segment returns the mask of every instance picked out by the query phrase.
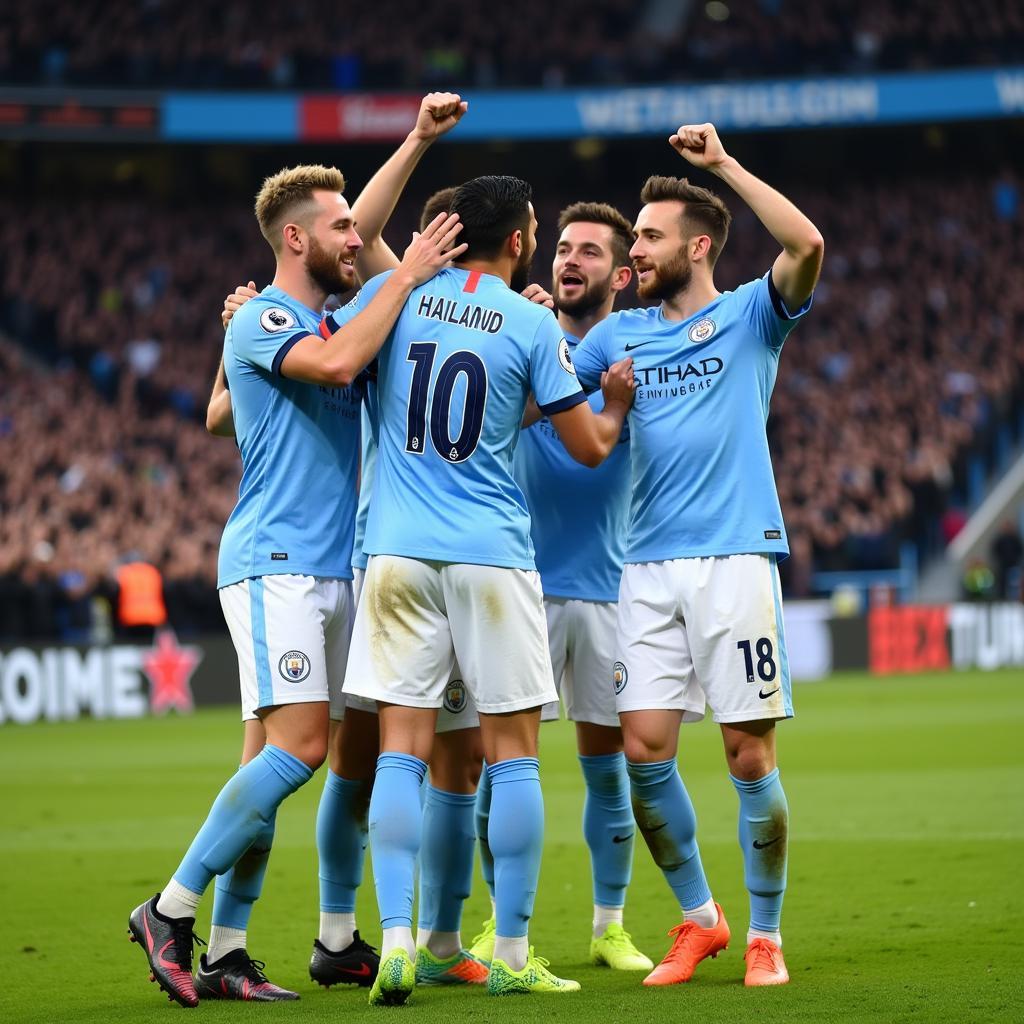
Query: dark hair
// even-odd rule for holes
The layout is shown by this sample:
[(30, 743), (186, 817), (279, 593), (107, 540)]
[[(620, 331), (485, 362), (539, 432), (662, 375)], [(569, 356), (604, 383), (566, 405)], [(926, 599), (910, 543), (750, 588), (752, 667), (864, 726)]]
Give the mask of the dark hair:
[(596, 223), (608, 226), (612, 231), (612, 247), (613, 267), (630, 266), (629, 253), (633, 243), (632, 225), (618, 209), (606, 203), (588, 202), (577, 202), (561, 210), (558, 221), (558, 228), (560, 233), (570, 224), (580, 222)]
[(465, 183), (456, 188), (449, 210), (458, 214), (463, 227), (458, 240), (468, 245), (465, 259), (488, 259), (498, 255), (505, 240), (515, 230), (526, 232), (529, 222), (529, 204), (533, 190), (528, 183), (512, 176), (481, 176)]
[(420, 222), (420, 231), (424, 230), (440, 213), (447, 213), (457, 189), (453, 187), (447, 187), (436, 192), (426, 200), (421, 213)]
[(731, 215), (723, 200), (710, 190), (692, 184), (686, 179), (664, 176), (650, 176), (641, 190), (640, 200), (644, 204), (663, 201), (677, 201), (683, 203), (682, 224), (684, 233), (693, 227), (711, 238), (710, 263), (714, 265), (727, 240)]

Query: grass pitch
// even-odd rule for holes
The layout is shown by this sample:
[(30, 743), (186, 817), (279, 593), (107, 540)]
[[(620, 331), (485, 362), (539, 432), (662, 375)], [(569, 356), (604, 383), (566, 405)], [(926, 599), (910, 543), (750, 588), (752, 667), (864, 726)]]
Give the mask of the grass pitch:
[[(850, 675), (796, 688), (797, 720), (780, 727), (781, 764), (792, 816), (790, 875), (783, 924), (791, 985), (773, 990), (744, 990), (742, 952), (748, 915), (736, 831), (736, 797), (727, 779), (717, 730), (708, 723), (684, 728), (680, 763), (698, 812), (702, 856), (714, 892), (729, 917), (735, 938), (726, 954), (702, 964), (691, 984), (644, 991), (638, 975), (616, 974), (587, 964), (591, 900), (588, 859), (580, 828), (582, 785), (568, 723), (544, 726), (541, 752), (547, 816), (547, 843), (531, 939), (557, 972), (582, 982), (580, 995), (495, 1000), (476, 990), (421, 989), (406, 1010), (369, 1010), (364, 989), (317, 989), (305, 970), (318, 919), (313, 821), (321, 784), (316, 779), (282, 806), (265, 894), (252, 919), (250, 953), (267, 961), (270, 979), (301, 992), (300, 1003), (268, 1005), (205, 1003), (192, 1012), (170, 1004), (147, 980), (147, 965), (125, 934), (127, 913), (166, 881), (238, 757), (241, 730), (233, 709), (175, 718), (0, 728), (0, 1021), (170, 1021), (192, 1015), (211, 1022), (261, 1018), (294, 1021), (378, 1020), (389, 1013), (423, 1021), (760, 1021), (1024, 1021), (1024, 901), (1019, 880), (1024, 858), (1024, 673), (934, 675), (886, 680)], [(639, 946), (657, 962), (669, 945), (665, 933), (679, 918), (671, 893), (639, 841), (625, 922)], [(362, 932), (372, 942), (379, 937), (369, 865), (358, 908)], [(467, 906), (464, 933), (467, 942), (487, 913), (485, 891), (479, 880)], [(210, 899), (206, 899), (196, 930), (208, 934)]]

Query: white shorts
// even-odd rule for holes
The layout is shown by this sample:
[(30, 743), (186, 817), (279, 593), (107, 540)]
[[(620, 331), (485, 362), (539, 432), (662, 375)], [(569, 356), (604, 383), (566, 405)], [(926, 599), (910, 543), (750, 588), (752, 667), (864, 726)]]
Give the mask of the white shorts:
[[(614, 689), (608, 685), (609, 673), (615, 658), (616, 604), (611, 602), (598, 602), (545, 596), (544, 600), (554, 684), (569, 720), (618, 727), (619, 721), (615, 705)], [(479, 726), (479, 720), (473, 700), (465, 688), (457, 665), (445, 691), (442, 708), (438, 715), (437, 732), (448, 732)], [(541, 721), (557, 721), (560, 716), (560, 702), (555, 701), (542, 706)]]
[(468, 564), (431, 562), (391, 555), (370, 556), (354, 628), (344, 693), (410, 707), (442, 708), (457, 657), (467, 692), (481, 713), (500, 714), (539, 706), (558, 698), (553, 685), (539, 575), (534, 571)]
[(348, 657), (354, 610), (351, 580), (283, 574), (250, 578), (219, 589), (222, 607), (239, 660), (243, 720), (258, 719), (260, 710), (286, 704), (328, 701), (332, 720), (344, 718), (343, 679)]
[[(461, 670), (456, 660), (446, 688), (441, 709), (438, 714), (435, 732), (440, 733), (479, 727), (479, 720), (475, 705), (463, 683)], [(352, 695), (346, 695), (346, 705), (376, 711), (376, 701)], [(353, 567), (353, 588), (357, 607), (365, 573), (365, 569)]]
[[(555, 683), (569, 720), (613, 727), (619, 726), (614, 689), (608, 682), (615, 658), (616, 603), (553, 597), (545, 597), (550, 652)], [(548, 706), (541, 717), (548, 721)]]
[(793, 717), (791, 682), (785, 644), (779, 578), (774, 555), (748, 554), (723, 557), (688, 558), (626, 565), (620, 587), (617, 635), (617, 658), (612, 675), (618, 713), (648, 709), (676, 709), (684, 711), (684, 722), (703, 719), (706, 705), (711, 707), (715, 722), (726, 723)]

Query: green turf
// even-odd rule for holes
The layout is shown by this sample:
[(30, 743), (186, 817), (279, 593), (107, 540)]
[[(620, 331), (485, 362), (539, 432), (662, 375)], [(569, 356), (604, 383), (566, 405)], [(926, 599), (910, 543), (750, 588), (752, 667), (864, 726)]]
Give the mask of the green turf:
[[(698, 812), (703, 859), (715, 894), (731, 920), (735, 939), (727, 953), (701, 966), (693, 982), (673, 989), (646, 991), (635, 977), (587, 966), (590, 902), (588, 859), (580, 834), (581, 787), (569, 725), (546, 725), (541, 738), (547, 814), (547, 843), (532, 938), (557, 971), (584, 984), (580, 995), (496, 1000), (479, 991), (421, 990), (408, 1010), (368, 1010), (364, 990), (317, 990), (305, 972), (318, 917), (313, 822), (319, 786), (316, 780), (282, 807), (265, 896), (254, 914), (250, 952), (268, 961), (271, 979), (301, 991), (302, 1002), (268, 1007), (207, 1003), (196, 1012), (209, 1022), (261, 1018), (300, 1021), (371, 1020), (393, 1013), (425, 1021), (529, 1021), (571, 1016), (578, 1021), (1007, 1021), (1024, 1019), (1024, 899), (1019, 882), (1024, 856), (1024, 677), (1020, 671), (875, 680), (853, 675), (797, 688), (798, 719), (780, 730), (783, 773), (792, 813), (791, 879), (783, 925), (792, 984), (782, 989), (746, 991), (742, 983), (746, 903), (735, 833), (736, 799), (724, 771), (717, 731), (707, 723), (684, 730), (681, 764)], [(233, 712), (226, 710), (158, 720), (40, 725), (0, 728), (0, 1021), (170, 1021), (190, 1012), (171, 1005), (149, 984), (143, 956), (124, 934), (128, 911), (167, 879), (237, 757), (241, 729)], [(669, 890), (640, 845), (625, 920), (639, 946), (657, 961), (667, 947), (666, 931), (679, 918)], [(364, 934), (377, 936), (372, 885), (366, 884), (358, 907)], [(485, 895), (479, 882), (467, 907), (466, 937), (485, 916)], [(208, 900), (197, 930), (208, 931)]]

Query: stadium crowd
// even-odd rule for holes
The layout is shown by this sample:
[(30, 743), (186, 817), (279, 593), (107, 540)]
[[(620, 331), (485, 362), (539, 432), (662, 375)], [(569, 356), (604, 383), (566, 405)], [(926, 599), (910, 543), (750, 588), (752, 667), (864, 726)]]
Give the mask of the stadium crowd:
[(174, 4), (164, 0), (141, 0), (116, 5), (68, 0), (10, 0), (0, 12), (0, 84), (199, 88), (416, 89), (454, 82), (466, 87), (545, 86), (711, 79), (818, 73), (1012, 63), (1024, 59), (1024, 12), (1020, 5), (983, 0), (967, 5), (951, 0), (832, 0), (814, 5), (782, 0), (649, 5), (620, 0), (566, 0), (554, 5), (528, 0), (516, 4), (483, 6), (464, 0), (415, 5), (403, 0), (382, 0), (365, 10), (322, 0), (268, 6), (251, 0)]
[[(270, 267), (249, 210), (179, 206), (161, 211), (151, 203), (109, 200), (89, 203), (88, 215), (69, 216), (67, 203), (0, 203), (0, 325), (17, 344), (0, 346), (0, 369), (7, 383), (0, 397), (0, 628), (5, 635), (83, 637), (95, 620), (92, 598), (111, 594), (113, 570), (130, 555), (141, 556), (162, 569), (171, 622), (186, 630), (220, 625), (215, 586), (218, 537), (235, 498), (240, 464), (233, 444), (207, 436), (202, 421), (220, 350), (219, 310), (225, 293), (250, 275), (263, 285)], [(903, 538), (941, 536), (941, 522), (966, 454), (978, 448), (1021, 399), (1024, 376), (1024, 294), (1013, 281), (1024, 260), (1019, 179), (1006, 172), (996, 177), (849, 183), (837, 190), (791, 188), (827, 240), (828, 254), (812, 320), (790, 341), (783, 356), (769, 424), (775, 469), (793, 554), (782, 566), (789, 595), (811, 593), (813, 570), (891, 567)], [(725, 288), (764, 272), (775, 254), (770, 238), (740, 205), (717, 277)], [(533, 278), (546, 284), (561, 197), (539, 196), (540, 238)], [(411, 204), (396, 214), (396, 225), (412, 225), (416, 208)], [(625, 193), (610, 197), (632, 215), (637, 197)]]

